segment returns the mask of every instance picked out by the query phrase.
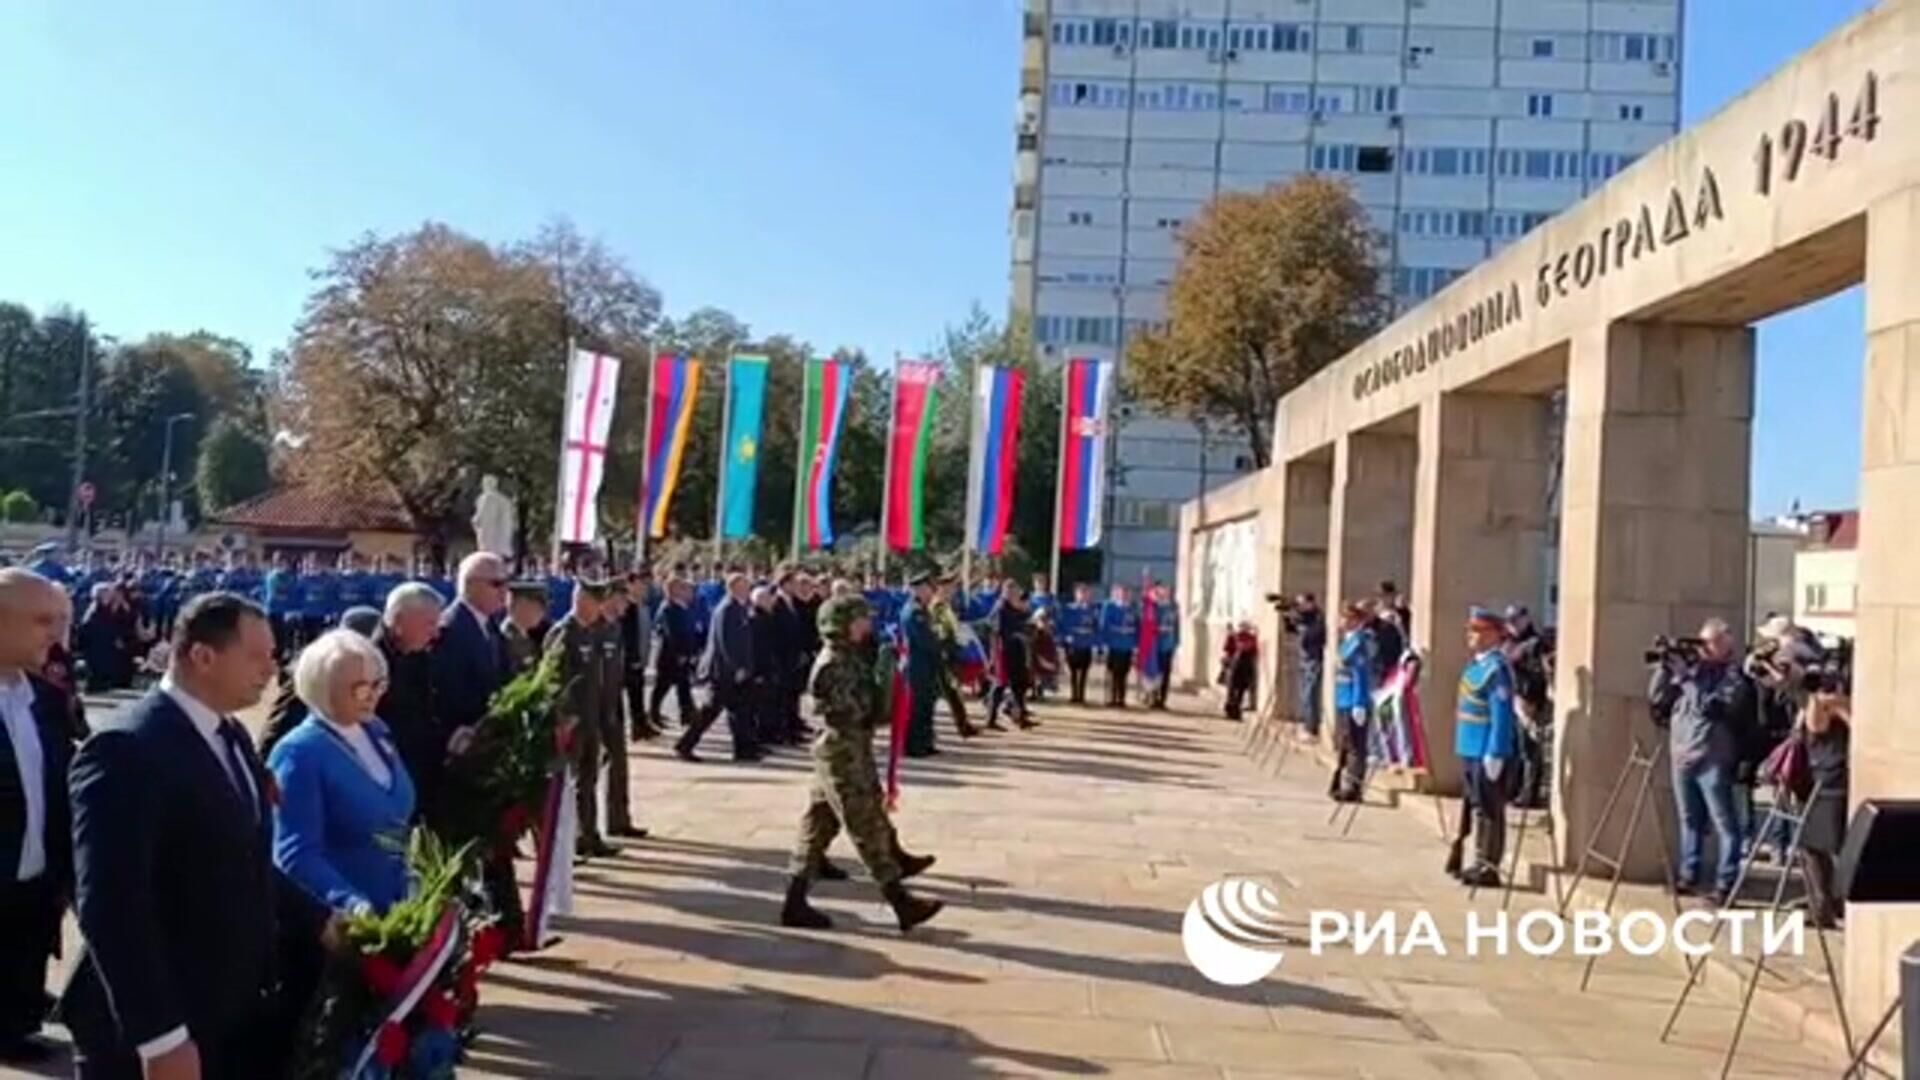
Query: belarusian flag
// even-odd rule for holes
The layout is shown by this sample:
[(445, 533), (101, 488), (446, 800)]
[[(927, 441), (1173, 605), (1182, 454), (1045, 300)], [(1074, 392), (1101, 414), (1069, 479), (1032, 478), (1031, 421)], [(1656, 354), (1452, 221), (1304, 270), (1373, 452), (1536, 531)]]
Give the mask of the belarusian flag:
[(936, 388), (940, 375), (939, 363), (922, 361), (898, 361), (896, 372), (888, 459), (887, 496), (887, 543), (891, 551), (902, 552), (924, 548), (924, 489), (936, 412)]

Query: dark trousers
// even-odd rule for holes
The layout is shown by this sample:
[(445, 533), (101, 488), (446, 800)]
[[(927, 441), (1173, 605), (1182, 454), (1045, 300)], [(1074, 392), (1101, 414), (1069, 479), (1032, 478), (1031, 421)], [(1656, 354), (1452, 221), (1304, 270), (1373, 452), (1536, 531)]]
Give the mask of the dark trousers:
[(1230, 719), (1237, 720), (1241, 719), (1245, 703), (1250, 699), (1257, 700), (1256, 687), (1256, 676), (1251, 664), (1236, 665), (1229, 675), (1225, 714)]
[(1332, 793), (1358, 797), (1363, 793), (1369, 749), (1368, 742), (1368, 730), (1365, 710), (1337, 710), (1338, 757), (1331, 787)]
[(1126, 687), (1132, 669), (1133, 659), (1133, 652), (1109, 649), (1106, 658), (1106, 667), (1108, 674), (1107, 703), (1110, 707), (1124, 708), (1126, 704)]
[(1321, 725), (1322, 683), (1323, 660), (1316, 654), (1310, 656), (1303, 654), (1300, 659), (1299, 672), (1299, 707), (1301, 721), (1308, 736), (1317, 736)]
[(40, 1031), (47, 1012), (46, 969), (58, 939), (60, 915), (49, 879), (44, 875), (35, 881), (0, 883), (0, 1043), (11, 1042)]
[(695, 750), (708, 729), (724, 712), (732, 742), (733, 756), (738, 759), (752, 756), (756, 747), (756, 723), (750, 687), (742, 685), (730, 688), (715, 688), (706, 707), (694, 710), (689, 720), (687, 729), (678, 742), (678, 748), (690, 753)]
[[(1472, 808), (1473, 820), (1475, 866), (1483, 870), (1498, 871), (1504, 854), (1507, 798), (1506, 775), (1503, 771), (1500, 781), (1486, 776), (1483, 760), (1473, 759), (1465, 762), (1463, 780), (1467, 804)], [(1508, 761), (1506, 768), (1513, 768), (1513, 763)]]
[(633, 666), (626, 669), (624, 682), (630, 729), (633, 738), (643, 738), (648, 728), (650, 714), (646, 692), (646, 675), (644, 667)]
[(1086, 701), (1086, 689), (1089, 671), (1092, 664), (1093, 653), (1091, 648), (1071, 648), (1066, 651), (1069, 671), (1070, 699), (1073, 704), (1085, 705)]
[(632, 828), (632, 822), (629, 797), (628, 754), (629, 740), (626, 726), (616, 707), (609, 715), (603, 718), (601, 726), (601, 739), (606, 767), (606, 825), (609, 830), (623, 830)]
[(692, 725), (697, 713), (688, 675), (682, 670), (666, 671), (657, 669), (646, 713), (656, 727), (665, 728), (664, 719), (661, 712), (661, 706), (669, 692), (674, 693), (678, 720), (684, 726)]
[(964, 735), (970, 727), (964, 697), (955, 679), (950, 676), (940, 679), (940, 691), (953, 717), (956, 729)]
[(930, 680), (923, 684), (910, 685), (911, 709), (905, 743), (905, 752), (914, 756), (923, 756), (937, 750), (934, 715), (937, 699), (936, 688)]
[(1150, 689), (1150, 703), (1153, 708), (1165, 710), (1171, 685), (1171, 665), (1174, 654), (1174, 650), (1160, 650), (1157, 655), (1159, 675), (1157, 682)]

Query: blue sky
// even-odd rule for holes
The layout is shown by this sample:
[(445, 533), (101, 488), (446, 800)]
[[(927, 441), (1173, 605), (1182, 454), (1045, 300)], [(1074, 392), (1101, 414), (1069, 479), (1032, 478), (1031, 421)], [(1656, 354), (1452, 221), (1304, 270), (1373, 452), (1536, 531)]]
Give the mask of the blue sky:
[[(977, 301), (996, 314), (1004, 308), (1019, 0), (580, 0), (569, 4), (492, 3), (27, 2), (9, 5), (0, 74), (8, 130), (0, 139), (0, 296), (37, 307), (72, 302), (120, 338), (203, 327), (247, 340), (261, 356), (284, 342), (309, 287), (307, 272), (362, 231), (400, 231), (432, 218), (496, 241), (525, 236), (556, 215), (601, 238), (664, 292), (669, 312), (723, 306), (761, 332), (788, 331), (824, 347), (854, 344), (875, 355), (924, 349)], [(1753, 509), (1853, 504), (1857, 471), (1862, 311), (1857, 291), (1763, 325)], [(1708, 114), (1868, 4), (1865, 0), (1688, 0), (1684, 103), (1689, 122)]]

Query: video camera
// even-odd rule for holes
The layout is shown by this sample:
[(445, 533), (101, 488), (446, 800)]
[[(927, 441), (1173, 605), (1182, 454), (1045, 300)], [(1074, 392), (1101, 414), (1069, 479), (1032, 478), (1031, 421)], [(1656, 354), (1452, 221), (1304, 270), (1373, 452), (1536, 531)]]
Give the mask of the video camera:
[(1656, 665), (1675, 660), (1688, 667), (1698, 664), (1704, 650), (1704, 640), (1697, 637), (1671, 638), (1665, 635), (1655, 637), (1649, 648), (1643, 653), (1643, 662), (1649, 665)]

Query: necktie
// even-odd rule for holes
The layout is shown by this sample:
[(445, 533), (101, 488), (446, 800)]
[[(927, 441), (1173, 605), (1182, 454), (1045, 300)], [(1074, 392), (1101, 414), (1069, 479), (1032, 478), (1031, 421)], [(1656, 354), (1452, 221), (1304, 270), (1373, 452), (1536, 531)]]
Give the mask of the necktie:
[(252, 785), (250, 781), (246, 755), (241, 744), (246, 738), (244, 729), (235, 721), (227, 717), (221, 721), (218, 731), (226, 752), (226, 764), (230, 779), (252, 817), (258, 817), (258, 810)]

